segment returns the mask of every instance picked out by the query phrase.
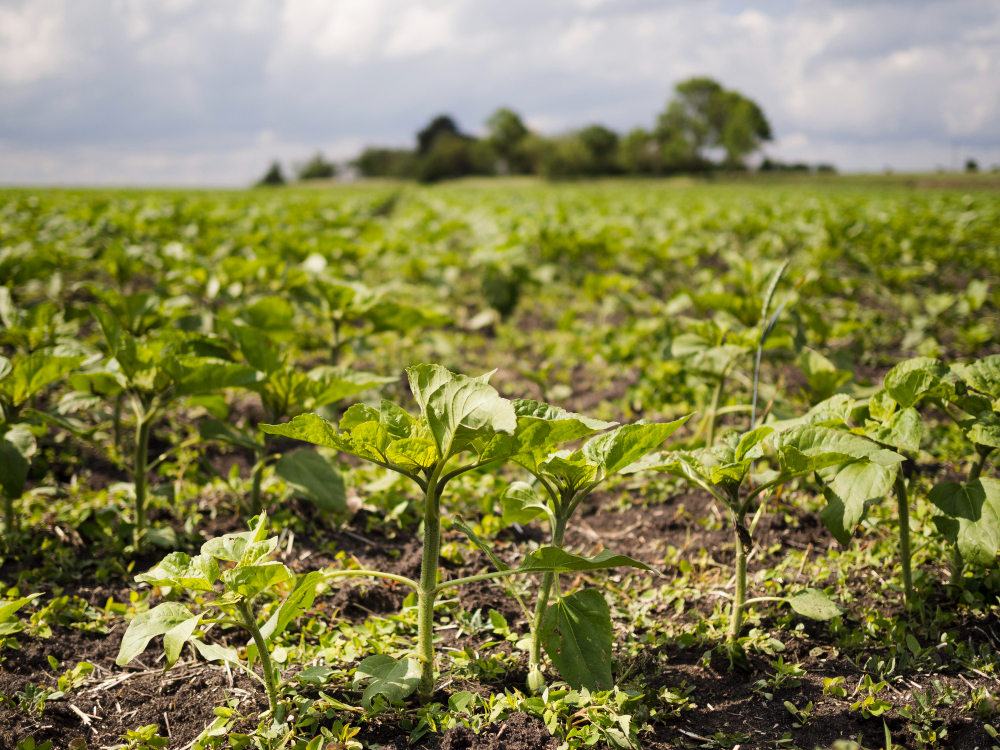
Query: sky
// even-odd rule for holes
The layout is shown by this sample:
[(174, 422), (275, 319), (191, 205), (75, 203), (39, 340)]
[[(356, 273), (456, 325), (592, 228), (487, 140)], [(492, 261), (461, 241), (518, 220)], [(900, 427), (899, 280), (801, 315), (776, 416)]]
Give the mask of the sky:
[(955, 167), (971, 156), (984, 168), (1000, 164), (1000, 2), (996, 0), (775, 0), (765, 3), (707, 0), (0, 0), (0, 183), (30, 184), (243, 185), (258, 177), (275, 157), (287, 166), (319, 151), (345, 161), (369, 144), (403, 146), (435, 115), (448, 112), (466, 132), (482, 133), (485, 119), (499, 106), (513, 107), (534, 130), (551, 135), (597, 122), (621, 131), (652, 126), (678, 80), (705, 74), (759, 102), (770, 121), (776, 139), (765, 148), (771, 159), (833, 163), (843, 171), (913, 171)]

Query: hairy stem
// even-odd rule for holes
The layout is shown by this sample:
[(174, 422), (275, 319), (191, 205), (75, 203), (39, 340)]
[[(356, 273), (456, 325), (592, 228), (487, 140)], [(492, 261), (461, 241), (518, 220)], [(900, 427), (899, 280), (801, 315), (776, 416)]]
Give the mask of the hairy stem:
[[(529, 656), (529, 675), (537, 669), (541, 661), (541, 630), (549, 598), (557, 573), (545, 573), (542, 578), (531, 626), (531, 646)], [(562, 516), (557, 516), (552, 535), (552, 545), (562, 549), (567, 519)]]
[(241, 599), (236, 605), (245, 626), (250, 633), (256, 645), (264, 675), (265, 684), (268, 696), (269, 706), (272, 714), (276, 711), (278, 703), (278, 693), (274, 670), (267, 644), (249, 607), (247, 600)]
[[(739, 534), (736, 532), (736, 590), (733, 598), (730, 629), (728, 639), (730, 644), (735, 644), (741, 633), (743, 613), (746, 597), (747, 552), (746, 552)], [(737, 519), (737, 529), (742, 523), (742, 519)]]
[(900, 543), (899, 542), (901, 569), (904, 588), (904, 603), (908, 609), (913, 606), (913, 589), (911, 563), (911, 550), (910, 527), (909, 521), (910, 515), (907, 490), (903, 476), (897, 475), (894, 486), (897, 499)]
[(418, 697), (421, 703), (426, 703), (432, 698), (435, 684), (435, 665), (433, 639), (434, 607), (437, 591), (437, 576), (441, 542), (440, 515), (437, 489), (440, 467), (428, 481), (425, 498), (423, 552), (418, 593), (418, 638), (417, 651), (421, 659), (421, 676), (418, 688)]
[(142, 545), (144, 536), (147, 526), (147, 510), (146, 506), (147, 492), (147, 467), (149, 439), (152, 425), (152, 419), (147, 417), (139, 420), (133, 467), (133, 477), (135, 492), (136, 512), (134, 534), (134, 543), (137, 549)]

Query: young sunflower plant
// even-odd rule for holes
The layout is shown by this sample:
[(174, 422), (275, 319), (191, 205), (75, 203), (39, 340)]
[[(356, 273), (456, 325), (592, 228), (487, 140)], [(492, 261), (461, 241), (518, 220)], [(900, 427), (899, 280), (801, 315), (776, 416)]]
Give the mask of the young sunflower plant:
[[(392, 688), (392, 698), (401, 698), (415, 690), (423, 703), (434, 694), (436, 677), (433, 637), (435, 599), (444, 591), (466, 583), (526, 573), (549, 573), (591, 570), (627, 565), (643, 566), (627, 557), (603, 552), (591, 558), (576, 556), (550, 545), (527, 555), (517, 568), (497, 570), (453, 580), (443, 580), (439, 570), (442, 533), (442, 498), (449, 482), (467, 472), (488, 467), (495, 468), (517, 456), (587, 436), (609, 425), (534, 400), (505, 400), (488, 382), (492, 372), (477, 378), (455, 374), (438, 365), (422, 364), (407, 368), (408, 381), (420, 414), (412, 415), (396, 404), (383, 400), (378, 409), (360, 403), (349, 408), (337, 426), (315, 414), (299, 415), (286, 424), (260, 425), (264, 433), (290, 437), (353, 455), (406, 477), (418, 486), (424, 497), (423, 542), (420, 581), (394, 577), (414, 589), (418, 604), (417, 646), (414, 654), (398, 661), (386, 655), (369, 656), (358, 669), (373, 680), (375, 691)], [(387, 576), (377, 571), (351, 571), (354, 575)], [(374, 692), (366, 691), (369, 701)]]

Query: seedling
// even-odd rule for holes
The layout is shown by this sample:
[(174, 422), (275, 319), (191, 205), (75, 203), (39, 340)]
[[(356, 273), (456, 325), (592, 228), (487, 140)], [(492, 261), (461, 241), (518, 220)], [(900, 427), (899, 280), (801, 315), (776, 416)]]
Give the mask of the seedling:
[[(530, 485), (520, 482), (512, 484), (503, 497), (503, 522), (524, 524), (539, 518), (547, 519), (550, 530), (550, 545), (561, 549), (567, 524), (581, 502), (605, 481), (658, 447), (687, 421), (686, 417), (665, 424), (641, 423), (625, 425), (590, 439), (580, 450), (551, 453), (527, 452), (511, 460), (530, 472), (546, 495), (543, 500)], [(573, 688), (606, 689), (611, 688), (611, 632), (610, 611), (600, 592), (585, 590), (566, 596), (558, 594), (558, 574), (548, 573), (543, 576), (531, 623), (528, 687), (534, 692), (540, 691), (546, 683), (540, 669), (542, 644), (562, 675)], [(586, 654), (568, 646), (570, 640), (587, 646)], [(550, 607), (548, 602), (554, 584), (557, 592), (557, 602)], [(614, 423), (603, 423), (604, 428)]]
[[(255, 679), (261, 680), (252, 669), (253, 661), (260, 658), (270, 708), (273, 714), (278, 708), (280, 677), (272, 662), (270, 648), (274, 641), (297, 616), (311, 605), (316, 595), (316, 587), (325, 577), (316, 571), (300, 578), (279, 609), (260, 627), (251, 606), (256, 595), (295, 579), (292, 571), (283, 564), (268, 559), (277, 547), (277, 537), (268, 537), (266, 513), (251, 520), (249, 531), (215, 538), (205, 543), (195, 558), (181, 552), (171, 553), (147, 573), (136, 576), (136, 582), (197, 592), (200, 598), (215, 592), (215, 583), (220, 577), (226, 591), (205, 604), (219, 609), (219, 615), (213, 618), (202, 613), (195, 614), (185, 605), (175, 602), (166, 602), (133, 618), (124, 635), (116, 663), (122, 667), (143, 652), (153, 637), (162, 635), (167, 669), (176, 662), (185, 643), (190, 641), (205, 659), (226, 661), (239, 667)], [(241, 626), (251, 635), (252, 643), (247, 646), (248, 665), (239, 660), (236, 650), (206, 643), (195, 635), (197, 630), (206, 630), (206, 626), (219, 622)], [(231, 567), (220, 568), (220, 563), (233, 563)]]
[(17, 525), (17, 517), (14, 511), (14, 502), (22, 496), (30, 465), (30, 460), (36, 450), (35, 437), (22, 417), (22, 409), (47, 386), (75, 368), (83, 361), (83, 357), (61, 357), (39, 352), (15, 360), (13, 364), (8, 358), (0, 356), (0, 491), (3, 495), (5, 532), (8, 546), (12, 545)]
[[(729, 433), (715, 446), (702, 450), (650, 455), (635, 464), (629, 471), (654, 469), (680, 477), (705, 490), (730, 514), (735, 535), (736, 583), (728, 641), (731, 659), (742, 660), (736, 645), (742, 631), (743, 610), (748, 603), (762, 601), (786, 601), (797, 613), (816, 619), (830, 619), (840, 613), (839, 608), (818, 590), (810, 589), (790, 597), (762, 597), (746, 600), (746, 575), (747, 557), (753, 545), (752, 533), (763, 507), (755, 505), (770, 492), (795, 478), (815, 473), (826, 483), (829, 504), (836, 503), (842, 511), (864, 509), (865, 503), (875, 498), (886, 483), (890, 486), (902, 456), (880, 448), (869, 440), (843, 431), (817, 424), (801, 426), (772, 436), (773, 428), (764, 426), (743, 434)], [(779, 468), (762, 483), (743, 494), (741, 490), (748, 477), (753, 462), (765, 455), (765, 440), (770, 439), (773, 446), (773, 457)], [(756, 511), (748, 528), (747, 519), (751, 511)]]
[(492, 373), (476, 378), (455, 374), (438, 365), (417, 365), (407, 369), (410, 387), (421, 413), (415, 417), (384, 399), (379, 410), (360, 404), (348, 408), (340, 422), (340, 429), (316, 414), (301, 415), (283, 425), (260, 425), (264, 433), (282, 435), (342, 451), (398, 473), (414, 482), (424, 494), (423, 544), (420, 582), (405, 580), (418, 594), (418, 640), (416, 657), (392, 664), (380, 656), (377, 662), (362, 663), (372, 680), (380, 680), (393, 697), (403, 697), (414, 689), (423, 703), (434, 695), (435, 665), (433, 642), (434, 603), (443, 590), (467, 583), (519, 574), (598, 569), (638, 563), (626, 557), (603, 552), (591, 559), (572, 555), (556, 547), (544, 547), (526, 556), (519, 568), (508, 568), (439, 583), (438, 563), (441, 550), (441, 498), (448, 483), (460, 474), (502, 463), (537, 450), (592, 434), (606, 425), (533, 400), (505, 400), (487, 383)]

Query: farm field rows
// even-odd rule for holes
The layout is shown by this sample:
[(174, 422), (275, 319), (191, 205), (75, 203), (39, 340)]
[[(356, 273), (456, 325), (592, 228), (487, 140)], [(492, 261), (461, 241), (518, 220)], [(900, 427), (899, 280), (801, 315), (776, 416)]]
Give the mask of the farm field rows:
[(0, 190), (0, 492), (4, 500), (0, 593), (0, 748), (342, 749), (347, 748), (833, 748), (998, 747), (1000, 542), (1000, 191), (821, 182), (713, 185), (629, 182), (555, 185), (481, 182), (240, 191)]

